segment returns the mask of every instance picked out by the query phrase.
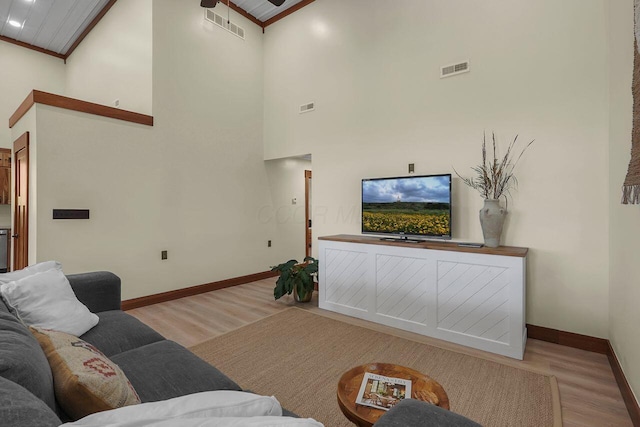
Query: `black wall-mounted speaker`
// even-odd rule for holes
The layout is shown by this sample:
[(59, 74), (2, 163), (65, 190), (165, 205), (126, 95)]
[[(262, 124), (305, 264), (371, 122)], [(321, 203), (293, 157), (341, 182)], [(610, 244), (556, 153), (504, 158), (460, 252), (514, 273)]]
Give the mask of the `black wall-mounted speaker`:
[(89, 219), (89, 209), (53, 209), (53, 219)]

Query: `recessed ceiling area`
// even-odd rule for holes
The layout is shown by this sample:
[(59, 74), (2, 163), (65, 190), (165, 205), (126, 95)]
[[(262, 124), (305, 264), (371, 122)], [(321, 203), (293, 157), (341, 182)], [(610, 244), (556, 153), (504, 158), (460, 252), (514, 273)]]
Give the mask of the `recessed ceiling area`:
[[(66, 60), (80, 42), (117, 0), (0, 0), (0, 41), (10, 42), (56, 56)], [(266, 0), (237, 0), (228, 2), (231, 8), (249, 18), (258, 25), (263, 27), (310, 3), (315, 0), (286, 0), (279, 8)], [(180, 0), (181, 2), (199, 4), (199, 0)], [(226, 5), (228, 0), (219, 0)]]

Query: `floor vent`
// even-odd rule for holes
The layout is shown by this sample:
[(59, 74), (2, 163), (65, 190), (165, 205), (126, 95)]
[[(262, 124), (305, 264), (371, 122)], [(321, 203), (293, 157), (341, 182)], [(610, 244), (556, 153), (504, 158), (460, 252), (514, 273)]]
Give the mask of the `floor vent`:
[(229, 21), (224, 17), (212, 11), (213, 10), (205, 9), (205, 19), (224, 29), (237, 36), (244, 40), (245, 38), (245, 30), (232, 21)]
[(441, 71), (440, 78), (448, 77), (463, 73), (470, 71), (469, 61), (464, 61), (464, 62), (448, 65), (441, 67)]
[(313, 111), (315, 110), (315, 104), (316, 103), (312, 102), (310, 103), (309, 103), (301, 105), (299, 110), (300, 114)]

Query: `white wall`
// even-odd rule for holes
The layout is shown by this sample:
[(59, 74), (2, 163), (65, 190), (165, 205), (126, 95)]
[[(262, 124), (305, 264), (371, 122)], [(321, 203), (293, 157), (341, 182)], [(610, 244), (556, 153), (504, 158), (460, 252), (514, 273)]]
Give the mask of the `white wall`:
[(633, 64), (633, 0), (608, 1), (610, 68), (610, 148), (609, 152), (610, 178), (610, 283), (610, 341), (622, 365), (626, 377), (637, 397), (640, 392), (640, 335), (636, 327), (640, 322), (640, 312), (637, 308), (637, 303), (640, 299), (640, 288), (639, 284), (640, 268), (637, 259), (640, 249), (640, 207), (636, 205), (621, 205), (621, 189), (630, 159), (633, 102), (631, 89)]
[[(5, 42), (0, 41), (0, 91), (0, 148), (12, 148), (13, 142), (11, 135), (11, 130), (8, 125), (9, 119), (31, 91), (35, 89), (55, 93), (63, 93), (65, 87), (64, 60)], [(5, 226), (11, 224), (11, 208), (7, 205), (0, 205), (0, 225)]]
[(152, 114), (152, 0), (127, 0), (116, 3), (92, 30), (67, 60), (66, 73), (66, 95), (72, 97), (113, 107), (116, 99), (120, 101), (120, 108), (145, 114)]
[[(299, 158), (289, 158), (266, 161), (268, 183), (272, 205), (263, 209), (260, 216), (261, 220), (268, 222), (275, 222), (276, 230), (273, 246), (281, 263), (293, 258), (301, 262), (305, 256), (305, 235), (306, 231), (305, 222), (305, 170), (312, 170), (311, 161)], [(295, 197), (296, 204), (291, 203)]]
[[(101, 269), (113, 271), (123, 279), (123, 298), (127, 299), (264, 271), (280, 260), (275, 248), (267, 248), (267, 241), (276, 235), (276, 223), (260, 219), (261, 208), (273, 209), (262, 144), (263, 92), (262, 29), (236, 14), (231, 14), (246, 30), (245, 41), (203, 20), (203, 10), (197, 2), (187, 4), (179, 0), (153, 3), (153, 111), (155, 126), (148, 127), (41, 105), (37, 106), (38, 157), (37, 202), (37, 260), (59, 259), (68, 273)], [(51, 220), (52, 208), (87, 208), (91, 210), (91, 220)], [(104, 40), (94, 40), (95, 49), (111, 42), (105, 34)], [(160, 261), (161, 250), (168, 250), (168, 260)]]
[(43, 91), (57, 93), (63, 93), (65, 88), (65, 66), (63, 60), (58, 58), (28, 49), (6, 42), (0, 41), (0, 68), (2, 77), (0, 81), (0, 148), (12, 148), (11, 130), (8, 126), (9, 119), (32, 90), (36, 89)]
[[(416, 174), (452, 172), (452, 166), (464, 173), (480, 161), (480, 146), (483, 130), (496, 130), (503, 144), (518, 133), (523, 140), (537, 139), (516, 170), (520, 185), (509, 205), (510, 214), (502, 244), (529, 247), (527, 295), (528, 323), (602, 337), (608, 336), (608, 206), (603, 201), (608, 199), (608, 79), (606, 30), (602, 0), (534, 1), (517, 0), (428, 2), (371, 0), (324, 0), (315, 2), (266, 29), (265, 42), (265, 159), (312, 153), (314, 166), (314, 236), (342, 233), (359, 234), (360, 179), (405, 174), (408, 162), (416, 163)], [(469, 241), (482, 241), (478, 215), (482, 198), (454, 179), (454, 239)], [(467, 59), (471, 60), (471, 73), (439, 80), (439, 66)], [(315, 100), (316, 112), (299, 115), (298, 105)]]

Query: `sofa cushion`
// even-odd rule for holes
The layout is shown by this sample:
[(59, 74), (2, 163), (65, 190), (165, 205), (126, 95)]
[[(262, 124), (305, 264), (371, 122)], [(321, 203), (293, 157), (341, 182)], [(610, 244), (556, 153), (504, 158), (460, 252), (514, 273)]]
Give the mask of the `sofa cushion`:
[(100, 320), (96, 326), (80, 337), (83, 340), (95, 346), (108, 357), (165, 339), (161, 335), (135, 318), (119, 310), (114, 310), (98, 313)]
[(185, 348), (172, 341), (164, 340), (116, 355), (111, 358), (125, 373), (138, 393), (142, 402), (149, 402), (167, 399), (197, 392), (219, 390), (241, 390), (238, 385), (211, 365), (196, 356)]
[(61, 270), (52, 267), (52, 269), (27, 276), (17, 280), (0, 284), (0, 293), (10, 311), (26, 324), (48, 329), (61, 331), (77, 336), (82, 335), (97, 324), (99, 320), (97, 316), (89, 311), (87, 307), (80, 302), (75, 295), (67, 278)]
[[(180, 420), (186, 418), (233, 417), (282, 416), (282, 410), (279, 402), (275, 397), (263, 396), (240, 391), (224, 390), (218, 390), (208, 392), (196, 393), (160, 401), (143, 403), (139, 405), (129, 406), (90, 415), (74, 423), (73, 425), (104, 426), (121, 423), (138, 421), (142, 422), (150, 419), (171, 419)], [(181, 424), (176, 420), (176, 425)]]
[(56, 427), (60, 425), (61, 421), (52, 410), (45, 403), (23, 387), (7, 379), (0, 377), (0, 424), (4, 427)]
[(50, 331), (31, 327), (31, 331), (37, 339), (47, 357), (53, 373), (55, 394), (60, 405), (66, 413), (75, 419), (97, 412), (140, 403), (137, 394), (121, 369), (93, 346), (72, 335), (57, 331)]
[(47, 360), (37, 341), (23, 324), (11, 314), (3, 310), (0, 305), (0, 376), (19, 384), (45, 403), (50, 408), (55, 410), (55, 400), (52, 374)]
[(19, 270), (14, 271), (0, 274), (0, 284), (4, 284), (13, 281), (19, 280), (23, 278), (53, 269), (57, 270), (62, 271), (62, 266), (59, 262), (55, 261), (47, 261), (31, 265)]

